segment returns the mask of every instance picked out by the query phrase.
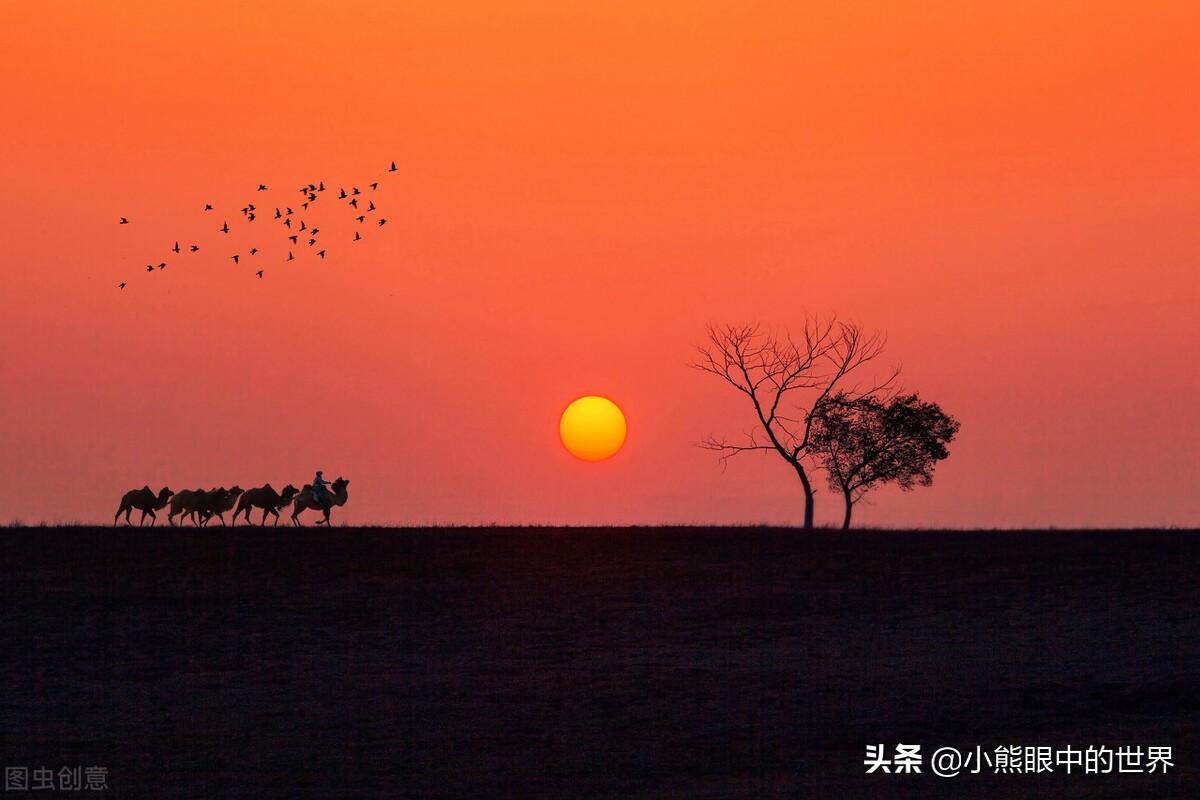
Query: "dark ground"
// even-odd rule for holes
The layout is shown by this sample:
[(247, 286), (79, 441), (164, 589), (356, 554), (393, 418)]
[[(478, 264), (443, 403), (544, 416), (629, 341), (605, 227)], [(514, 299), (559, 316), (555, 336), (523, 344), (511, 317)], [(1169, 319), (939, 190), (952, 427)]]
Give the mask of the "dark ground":
[[(408, 797), (611, 798), (1200, 797), (1200, 593), (1196, 579), (1200, 540), (1195, 532), (802, 532), (760, 529), (494, 529), (172, 530), (0, 529), (1, 755), (5, 766), (107, 765), (109, 792), (52, 794), (133, 798), (404, 798)], [(942, 745), (1173, 746), (1175, 768), (1156, 775), (959, 775), (864, 775), (866, 744), (920, 743), (926, 756)]]

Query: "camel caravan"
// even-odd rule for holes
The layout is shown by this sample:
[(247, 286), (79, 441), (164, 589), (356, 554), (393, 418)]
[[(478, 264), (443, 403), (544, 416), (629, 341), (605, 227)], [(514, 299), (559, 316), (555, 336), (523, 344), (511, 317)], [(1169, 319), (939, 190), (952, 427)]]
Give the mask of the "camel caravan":
[[(140, 528), (149, 515), (152, 527), (157, 520), (157, 512), (169, 507), (167, 519), (173, 527), (188, 519), (197, 527), (205, 527), (214, 516), (224, 525), (237, 523), (238, 516), (243, 515), (246, 524), (252, 524), (251, 512), (257, 509), (263, 511), (259, 525), (264, 525), (268, 514), (273, 515), (273, 524), (278, 525), (281, 510), (290, 504), (292, 508), (290, 518), (294, 525), (301, 526), (299, 515), (306, 510), (320, 511), (324, 516), (315, 524), (329, 525), (332, 507), (346, 505), (349, 480), (340, 477), (326, 488), (318, 471), (314, 484), (306, 484), (301, 490), (288, 483), (280, 493), (269, 484), (245, 490), (239, 487), (173, 491), (165, 487), (156, 494), (147, 486), (127, 492), (122, 498), (114, 520), (114, 527), (123, 513), (127, 525), (133, 525), (129, 517), (134, 510), (141, 511)], [(232, 511), (231, 523), (227, 523), (224, 514)]]

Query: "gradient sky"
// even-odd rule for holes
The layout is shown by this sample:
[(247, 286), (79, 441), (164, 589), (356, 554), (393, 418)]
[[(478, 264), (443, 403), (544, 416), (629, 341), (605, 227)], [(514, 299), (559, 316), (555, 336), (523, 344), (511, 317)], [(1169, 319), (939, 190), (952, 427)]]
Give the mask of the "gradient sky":
[[(930, 489), (879, 493), (855, 515), (859, 524), (977, 526), (1200, 525), (1200, 323), (1196, 318), (1200, 253), (1200, 6), (1193, 2), (751, 3), (285, 2), (6, 3), (0, 9), (2, 328), (0, 363), (0, 521), (107, 521), (125, 488), (302, 483), (318, 468), (353, 479), (342, 522), (539, 523), (800, 522), (804, 504), (793, 474), (774, 458), (746, 454), (722, 469), (696, 442), (711, 433), (737, 434), (750, 423), (741, 397), (687, 365), (708, 321), (760, 320), (784, 328), (807, 313), (836, 313), (889, 333), (888, 362), (904, 363), (904, 383), (959, 417), (963, 430)], [(363, 185), (394, 159), (401, 170), (379, 190), (391, 225), (362, 242), (287, 266), (264, 247), (264, 280), (227, 259), (251, 240), (221, 241), (204, 201), (233, 223), (260, 180), (284, 197), (305, 181)], [(574, 461), (557, 442), (557, 416), (571, 399), (590, 392), (610, 396), (626, 410), (631, 435), (623, 452), (601, 465)], [(150, 277), (139, 271), (178, 239), (206, 249)], [(817, 521), (839, 520), (839, 499), (822, 486)], [(349, 233), (326, 213), (331, 238)]]

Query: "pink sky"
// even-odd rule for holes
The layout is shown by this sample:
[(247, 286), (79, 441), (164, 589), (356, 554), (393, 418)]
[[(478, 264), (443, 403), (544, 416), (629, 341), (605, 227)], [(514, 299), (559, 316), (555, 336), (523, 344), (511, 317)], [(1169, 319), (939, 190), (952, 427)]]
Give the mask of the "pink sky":
[[(298, 4), (129, 4), (109, 8), (12, 6), (0, 10), (0, 62), (8, 123), (0, 131), (4, 351), (0, 359), (0, 520), (107, 522), (126, 488), (307, 483), (315, 469), (351, 478), (350, 501), (334, 519), (354, 523), (799, 523), (804, 504), (793, 474), (775, 458), (744, 455), (726, 469), (694, 444), (710, 433), (737, 434), (751, 422), (741, 397), (687, 366), (708, 322), (757, 320), (785, 328), (809, 313), (835, 313), (889, 333), (888, 362), (904, 363), (904, 383), (959, 417), (963, 429), (930, 489), (880, 493), (855, 513), (857, 524), (895, 526), (1200, 525), (1199, 278), (1200, 10), (1193, 4), (900, 4), (868, 13), (837, 4), (638, 4), (427, 4)], [(308, 180), (366, 185), (394, 158), (401, 170), (378, 190), (389, 226), (350, 246), (353, 221), (322, 211), (331, 258), (283, 264), (279, 239), (243, 226), (225, 240), (214, 230), (266, 182), (281, 197)], [(590, 392), (612, 397), (628, 415), (629, 443), (610, 462), (574, 461), (557, 442), (557, 416), (571, 399)], [(203, 252), (146, 276), (174, 240), (202, 242)], [(265, 277), (227, 258), (262, 239)], [(839, 500), (820, 483), (818, 522), (839, 520)]]

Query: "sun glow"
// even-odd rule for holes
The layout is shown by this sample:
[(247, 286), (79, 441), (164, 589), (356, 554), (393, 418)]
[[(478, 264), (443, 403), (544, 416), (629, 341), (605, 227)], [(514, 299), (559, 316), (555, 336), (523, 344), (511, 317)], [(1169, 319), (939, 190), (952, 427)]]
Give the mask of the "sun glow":
[(559, 430), (562, 443), (571, 454), (584, 461), (599, 461), (609, 458), (620, 450), (626, 438), (627, 428), (625, 416), (617, 405), (605, 397), (589, 395), (577, 399), (567, 406), (560, 419)]

